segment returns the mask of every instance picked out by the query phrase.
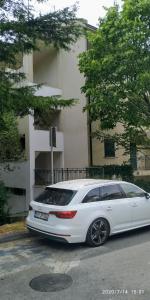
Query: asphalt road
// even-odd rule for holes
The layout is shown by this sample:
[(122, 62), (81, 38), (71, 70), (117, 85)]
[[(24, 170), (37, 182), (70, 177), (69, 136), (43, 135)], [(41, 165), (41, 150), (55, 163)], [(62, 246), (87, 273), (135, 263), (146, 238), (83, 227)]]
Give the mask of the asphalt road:
[[(28, 238), (16, 241), (4, 243), (0, 245), (0, 300), (30, 300), (34, 299), (38, 300), (42, 299), (59, 300), (112, 300), (116, 299), (121, 300), (140, 300), (150, 300), (150, 227), (146, 228), (111, 237), (105, 245), (97, 248), (90, 248), (85, 245), (79, 244), (73, 245), (57, 243), (37, 237)], [(38, 276), (45, 274), (54, 274), (60, 273), (70, 275), (73, 282), (69, 287), (61, 291), (47, 292), (34, 291), (29, 284), (31, 280)]]

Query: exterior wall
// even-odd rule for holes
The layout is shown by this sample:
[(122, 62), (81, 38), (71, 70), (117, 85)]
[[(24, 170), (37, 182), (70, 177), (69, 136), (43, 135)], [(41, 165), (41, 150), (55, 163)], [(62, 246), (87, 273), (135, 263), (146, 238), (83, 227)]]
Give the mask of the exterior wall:
[[(104, 150), (104, 143), (95, 138), (93, 138), (92, 141), (92, 155), (93, 165), (97, 166), (100, 165), (110, 165), (114, 164), (121, 165), (121, 164), (129, 162), (130, 157), (129, 156), (124, 154), (124, 148), (122, 147), (117, 147), (115, 153), (115, 157), (105, 157)], [(118, 133), (123, 131), (123, 126), (119, 124), (115, 130), (110, 130), (109, 133), (110, 135), (114, 133), (114, 132), (118, 132)], [(98, 122), (95, 122), (92, 126), (92, 132), (94, 132), (97, 128), (98, 130)], [(105, 133), (108, 134), (108, 132)]]
[(80, 73), (78, 67), (78, 55), (87, 49), (87, 42), (84, 36), (77, 43), (73, 45), (70, 51), (62, 51), (64, 50), (57, 51), (53, 49), (46, 49), (39, 53), (35, 53), (33, 61), (34, 63), (34, 82), (40, 83), (44, 83), (62, 89), (62, 98), (67, 99), (71, 98), (78, 99), (77, 105), (70, 108), (63, 109), (60, 114), (60, 129), (64, 134), (64, 167), (84, 167), (89, 165), (88, 129), (87, 124), (87, 114), (83, 112), (83, 108), (86, 104), (86, 100), (85, 96), (81, 94), (81, 88), (84, 84), (84, 77)]
[(22, 70), (26, 75), (27, 80), (31, 81), (32, 83), (33, 81), (33, 57), (32, 53), (28, 55), (24, 55), (23, 60), (23, 65)]
[(24, 162), (5, 163), (2, 163), (0, 167), (0, 172), (1, 174), (0, 179), (2, 179), (4, 183), (7, 187), (14, 188), (18, 188), (25, 189), (27, 184), (28, 173), (29, 163), (30, 162), (26, 161)]
[(105, 157), (104, 152), (104, 143), (99, 141), (95, 139), (94, 138), (92, 142), (92, 146), (93, 152), (92, 150), (93, 162), (93, 166), (104, 165), (110, 165), (115, 164), (120, 165), (124, 163), (129, 161), (129, 156), (125, 155), (124, 154), (124, 149), (122, 148), (118, 148), (115, 153), (115, 157)]
[(15, 215), (20, 214), (25, 212), (25, 214), (28, 210), (28, 208), (26, 204), (26, 196), (20, 196), (11, 194), (9, 199), (8, 200), (8, 206), (11, 213), (11, 215)]
[(0, 179), (2, 179), (6, 187), (13, 188), (17, 188), (25, 190), (25, 195), (15, 195), (11, 193), (9, 194), (8, 205), (11, 214), (14, 214), (22, 212), (26, 212), (28, 209), (28, 200), (30, 196), (29, 183), (30, 178), (29, 175), (29, 161), (23, 161), (23, 162), (3, 163), (0, 167), (0, 171), (1, 175)]
[[(119, 147), (117, 148), (115, 153), (115, 157), (105, 157), (104, 150), (104, 143), (99, 141), (98, 139), (93, 138), (92, 141), (92, 150), (93, 166), (104, 165), (110, 165), (115, 164), (120, 165), (124, 163), (129, 163), (130, 161), (130, 157), (129, 153), (128, 155), (124, 153), (125, 151), (123, 147)], [(150, 151), (145, 149), (138, 149), (137, 154), (137, 170), (133, 172), (135, 176), (139, 176), (147, 178), (150, 174)], [(109, 133), (110, 135), (114, 133), (115, 132), (119, 132), (117, 133), (123, 132), (123, 126), (119, 124), (118, 124), (116, 128), (115, 129), (111, 131), (110, 129)], [(92, 126), (92, 132), (94, 132), (97, 128), (98, 130), (98, 122), (95, 122)]]
[(84, 167), (89, 166), (89, 147), (87, 119), (87, 113), (83, 113), (83, 108), (86, 104), (86, 100), (85, 96), (81, 92), (81, 88), (84, 84), (85, 79), (80, 73), (78, 67), (78, 55), (87, 49), (87, 42), (85, 38), (81, 38), (73, 47), (70, 52), (61, 51), (59, 57), (60, 63), (59, 76), (59, 80), (63, 93), (63, 97), (67, 99), (70, 98), (78, 99), (77, 104), (71, 108), (66, 109), (62, 110), (61, 117), (61, 128), (64, 133), (64, 148), (65, 146), (64, 157), (65, 167), (71, 167), (80, 168)]
[(47, 86), (52, 86), (56, 88), (61, 88), (61, 86), (58, 81), (59, 63), (58, 58), (59, 54), (58, 50), (57, 50), (53, 48), (45, 48), (45, 46), (43, 50), (43, 47), (40, 52), (34, 52), (33, 61), (33, 80), (35, 83), (44, 84), (49, 85)]
[[(33, 135), (32, 137), (33, 141), (32, 141), (34, 149), (37, 151), (50, 151), (51, 149), (49, 143), (49, 131), (43, 130), (35, 130)], [(64, 133), (56, 131), (56, 146), (58, 147), (53, 147), (53, 151), (63, 151), (64, 147), (64, 143), (63, 134)]]

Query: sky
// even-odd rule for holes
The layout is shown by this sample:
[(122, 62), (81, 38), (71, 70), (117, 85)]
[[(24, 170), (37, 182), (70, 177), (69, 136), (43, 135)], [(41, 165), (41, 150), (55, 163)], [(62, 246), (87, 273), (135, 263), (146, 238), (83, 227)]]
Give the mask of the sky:
[[(105, 15), (105, 11), (103, 7), (103, 6), (108, 7), (112, 6), (114, 3), (114, 0), (94, 0), (90, 1), (84, 0), (79, 0), (78, 3), (79, 8), (77, 13), (77, 17), (79, 17), (87, 19), (89, 24), (92, 25), (96, 26), (98, 23), (98, 19), (99, 17), (103, 17)], [(42, 12), (40, 13), (44, 13), (47, 12), (47, 8), (50, 7), (52, 11), (53, 10), (61, 9), (68, 6), (73, 6), (71, 5), (75, 4), (76, 0), (48, 0), (44, 3), (39, 5), (38, 10)], [(121, 5), (121, 0), (117, 0), (116, 2), (120, 5)]]

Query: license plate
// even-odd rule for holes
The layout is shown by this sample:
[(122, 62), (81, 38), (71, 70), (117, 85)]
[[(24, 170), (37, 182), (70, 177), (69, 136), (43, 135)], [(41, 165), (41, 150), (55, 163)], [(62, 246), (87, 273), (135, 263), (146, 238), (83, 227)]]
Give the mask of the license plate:
[(34, 217), (40, 219), (47, 221), (48, 221), (49, 214), (48, 213), (38, 212), (40, 211), (35, 211)]

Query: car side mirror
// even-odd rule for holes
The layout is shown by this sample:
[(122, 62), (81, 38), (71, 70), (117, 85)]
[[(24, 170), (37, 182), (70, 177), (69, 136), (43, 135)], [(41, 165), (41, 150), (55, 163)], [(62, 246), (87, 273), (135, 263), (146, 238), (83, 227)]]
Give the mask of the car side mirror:
[(146, 192), (145, 195), (146, 199), (150, 199), (150, 194)]

